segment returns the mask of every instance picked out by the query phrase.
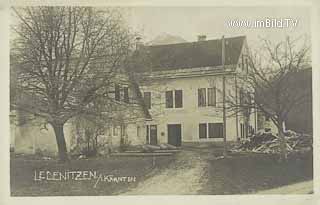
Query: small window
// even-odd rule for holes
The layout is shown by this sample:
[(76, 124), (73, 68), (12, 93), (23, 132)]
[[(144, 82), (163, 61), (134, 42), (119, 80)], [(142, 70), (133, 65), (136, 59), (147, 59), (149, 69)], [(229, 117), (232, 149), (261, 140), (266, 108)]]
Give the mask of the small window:
[(107, 126), (105, 131), (105, 135), (110, 136), (112, 135), (111, 128), (110, 126)]
[(205, 123), (200, 123), (199, 126), (199, 137), (200, 139), (207, 138), (207, 124)]
[(208, 88), (208, 106), (216, 106), (216, 88)]
[(183, 103), (182, 90), (175, 90), (175, 108), (181, 108), (183, 107)]
[(144, 98), (144, 102), (147, 109), (151, 109), (151, 92), (144, 92), (144, 96), (143, 94)]
[(209, 136), (207, 137), (212, 138), (223, 138), (223, 123), (210, 123), (208, 124), (209, 128)]
[(113, 125), (113, 136), (118, 136), (118, 127), (115, 125)]
[(167, 91), (165, 92), (166, 104), (166, 108), (173, 108), (173, 91)]
[(128, 87), (124, 87), (123, 89), (124, 95), (124, 101), (125, 103), (129, 103), (129, 88)]
[(115, 87), (115, 99), (116, 101), (120, 101), (120, 89), (119, 85), (116, 84)]
[(203, 107), (206, 106), (206, 89), (204, 88), (199, 88), (198, 91), (198, 105), (199, 107)]

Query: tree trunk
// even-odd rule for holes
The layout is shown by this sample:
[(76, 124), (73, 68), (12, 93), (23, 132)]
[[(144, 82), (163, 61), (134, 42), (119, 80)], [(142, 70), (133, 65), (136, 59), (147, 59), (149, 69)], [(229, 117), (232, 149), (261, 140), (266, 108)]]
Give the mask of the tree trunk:
[(281, 123), (283, 122), (279, 123), (278, 130), (278, 134), (280, 142), (280, 161), (286, 161), (287, 159), (287, 151), (285, 137), (283, 127), (283, 123)]
[(64, 135), (63, 124), (52, 124), (52, 126), (54, 130), (56, 138), (58, 149), (58, 153), (60, 161), (64, 162), (69, 160), (68, 157), (66, 143)]

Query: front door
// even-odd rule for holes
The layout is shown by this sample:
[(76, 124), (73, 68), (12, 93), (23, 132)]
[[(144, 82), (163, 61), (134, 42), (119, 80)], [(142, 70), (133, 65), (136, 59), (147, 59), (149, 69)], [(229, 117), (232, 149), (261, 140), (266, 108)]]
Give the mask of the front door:
[(181, 146), (181, 124), (169, 124), (167, 125), (168, 129), (168, 143), (175, 146)]
[(157, 145), (157, 125), (147, 125), (147, 143), (153, 145)]

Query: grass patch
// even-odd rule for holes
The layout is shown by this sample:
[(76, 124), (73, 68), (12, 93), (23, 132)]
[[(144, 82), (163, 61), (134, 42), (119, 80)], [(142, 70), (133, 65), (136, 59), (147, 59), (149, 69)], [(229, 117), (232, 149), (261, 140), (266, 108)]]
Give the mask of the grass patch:
[(253, 193), (257, 191), (269, 189), (307, 180), (311, 180), (313, 177), (313, 167), (312, 152), (299, 157), (295, 156), (291, 158), (286, 162), (278, 162), (278, 156), (274, 155), (260, 154), (251, 153), (245, 154), (236, 153), (228, 158), (219, 160), (207, 159), (208, 165), (203, 178), (208, 180), (208, 181), (200, 192), (202, 194), (208, 194), (212, 195), (219, 194), (244, 194)]

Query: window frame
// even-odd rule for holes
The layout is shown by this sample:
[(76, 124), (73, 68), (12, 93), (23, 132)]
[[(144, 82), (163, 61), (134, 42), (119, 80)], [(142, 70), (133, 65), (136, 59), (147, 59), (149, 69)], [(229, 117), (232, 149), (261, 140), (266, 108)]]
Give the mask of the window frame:
[[(223, 123), (215, 122), (217, 123), (208, 123), (208, 139), (219, 139), (223, 138)], [(213, 130), (211, 131), (214, 133), (210, 133), (210, 130), (211, 126)], [(219, 127), (220, 126), (222, 127)]]
[[(183, 108), (183, 90), (174, 90), (174, 108)], [(182, 94), (180, 96), (180, 100), (181, 101), (177, 100), (178, 99), (177, 95), (178, 97), (177, 93), (178, 93)], [(176, 103), (178, 102), (179, 104)]]
[[(198, 136), (199, 140), (219, 139), (223, 139), (223, 123), (221, 122), (207, 122), (205, 123), (199, 123), (198, 128)], [(200, 126), (205, 126), (205, 132), (206, 136), (204, 137), (200, 137), (201, 135)], [(214, 129), (212, 130), (211, 131), (212, 126), (216, 126), (212, 128)], [(214, 135), (217, 133), (219, 133), (218, 135)], [(214, 134), (212, 135), (212, 137), (210, 133)], [(218, 127), (218, 125), (220, 126), (222, 127)], [(211, 128), (210, 126), (211, 124)]]
[[(170, 91), (165, 91), (165, 108), (169, 108), (170, 110), (170, 108), (174, 108), (174, 94), (173, 90), (168, 90)], [(167, 98), (171, 96), (171, 99)]]
[[(176, 90), (171, 90), (165, 91), (165, 108), (168, 109), (182, 109), (183, 107), (183, 91), (182, 89), (178, 89)], [(176, 103), (180, 101), (177, 100), (178, 96), (177, 93), (181, 93), (181, 97), (180, 102), (182, 103), (178, 104)], [(171, 100), (169, 99), (168, 101), (168, 97), (170, 97), (171, 95)]]
[[(217, 100), (216, 87), (209, 87), (211, 88), (207, 88), (207, 106), (210, 107), (216, 107), (217, 105)], [(213, 102), (210, 102), (209, 92), (210, 94), (209, 90), (213, 90), (213, 93), (212, 93), (214, 97)]]
[[(144, 103), (147, 109), (151, 109), (152, 99), (151, 101), (151, 96), (152, 96), (150, 91), (145, 91), (147, 92), (143, 92), (143, 97)], [(147, 102), (146, 97), (148, 94), (148, 100)]]

